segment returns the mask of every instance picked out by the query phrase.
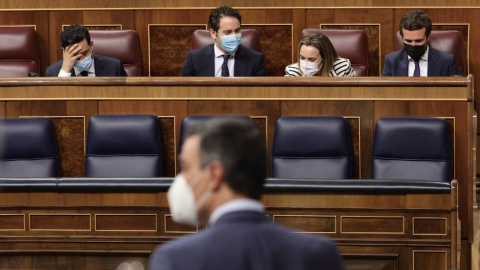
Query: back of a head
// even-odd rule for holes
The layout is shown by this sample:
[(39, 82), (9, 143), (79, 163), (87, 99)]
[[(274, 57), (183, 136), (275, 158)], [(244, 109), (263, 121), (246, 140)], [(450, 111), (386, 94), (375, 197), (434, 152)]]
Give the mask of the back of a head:
[(194, 135), (200, 135), (201, 139), (200, 146), (200, 154), (202, 165), (203, 166), (214, 160), (221, 162), (225, 169), (225, 181), (230, 188), (236, 193), (245, 195), (250, 198), (259, 200), (266, 175), (267, 165), (267, 159), (265, 142), (260, 132), (252, 120), (248, 119), (226, 118), (214, 119), (203, 122), (189, 129), (187, 137)]
[(425, 34), (427, 38), (430, 34), (432, 29), (432, 22), (428, 14), (423, 11), (419, 10), (413, 10), (408, 12), (402, 17), (399, 30), (401, 35), (403, 36), (402, 28), (403, 29), (410, 31), (419, 30), (423, 28), (427, 29), (426, 30)]
[(76, 24), (74, 24), (69, 26), (62, 32), (60, 36), (61, 45), (64, 49), (65, 48), (70, 45), (78, 43), (85, 39), (89, 45), (91, 40), (90, 35), (88, 29), (84, 26)]

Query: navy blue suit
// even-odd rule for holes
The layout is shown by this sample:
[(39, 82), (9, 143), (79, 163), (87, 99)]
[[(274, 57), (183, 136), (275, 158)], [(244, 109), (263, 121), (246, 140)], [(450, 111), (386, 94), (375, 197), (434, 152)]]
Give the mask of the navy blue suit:
[[(180, 74), (182, 76), (194, 76), (211, 77), (215, 76), (215, 64), (214, 43), (198, 49), (192, 50), (187, 53), (187, 57)], [(235, 54), (234, 73), (234, 77), (251, 76), (266, 76), (265, 61), (263, 54), (247, 48), (241, 45), (240, 45)]]
[[(97, 77), (101, 77), (128, 76), (121, 61), (117, 59), (109, 57), (97, 55), (94, 55), (94, 59), (95, 75)], [(63, 63), (63, 59), (48, 67), (46, 71), (46, 76), (57, 77), (59, 73)], [(72, 76), (76, 76), (74, 69), (72, 68), (71, 72)]]
[[(463, 76), (463, 75), (455, 61), (454, 56), (450, 54), (439, 51), (429, 47), (428, 62), (428, 70), (427, 75), (428, 77), (435, 76)], [(385, 56), (385, 61), (382, 73), (382, 76), (408, 76), (408, 56), (404, 49), (397, 51), (393, 52)]]
[(150, 270), (160, 269), (165, 270), (265, 270), (319, 270), (323, 269), (334, 270), (339, 270), (343, 268), (341, 259), (333, 241), (325, 237), (302, 234), (296, 234), (286, 228), (274, 224), (267, 218), (265, 213), (250, 211), (239, 211), (225, 214), (213, 225), (197, 234), (179, 239), (159, 246), (152, 252), (149, 265)]

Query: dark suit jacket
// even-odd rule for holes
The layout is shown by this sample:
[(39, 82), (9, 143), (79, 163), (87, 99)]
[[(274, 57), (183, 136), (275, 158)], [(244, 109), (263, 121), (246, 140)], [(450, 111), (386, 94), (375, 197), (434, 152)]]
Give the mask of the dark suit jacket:
[[(128, 76), (121, 61), (117, 59), (109, 57), (97, 55), (94, 55), (94, 59), (95, 75), (97, 77), (105, 77), (124, 76)], [(46, 71), (46, 76), (57, 77), (59, 73), (63, 63), (63, 59), (48, 67)], [(71, 71), (72, 76), (76, 76), (74, 69), (73, 67)]]
[[(463, 76), (463, 75), (456, 63), (453, 55), (439, 51), (429, 47), (428, 62), (428, 69), (427, 76)], [(393, 52), (385, 56), (385, 60), (384, 67), (382, 72), (382, 76), (408, 76), (408, 55), (403, 49), (398, 51)]]
[[(212, 44), (202, 48), (189, 51), (185, 62), (181, 71), (181, 76), (198, 76), (209, 77), (215, 76), (215, 63), (214, 44)], [(240, 45), (235, 54), (234, 72), (234, 76), (266, 76), (265, 62), (263, 54), (247, 48), (241, 45)]]
[(315, 236), (303, 234), (296, 234), (286, 228), (274, 224), (268, 220), (265, 213), (249, 211), (241, 211), (224, 214), (215, 224), (197, 234), (175, 240), (159, 246), (152, 252), (149, 265), (150, 270), (160, 269), (165, 270), (259, 270), (319, 270), (323, 269), (334, 270), (339, 270), (343, 268), (341, 259), (333, 241), (322, 236)]

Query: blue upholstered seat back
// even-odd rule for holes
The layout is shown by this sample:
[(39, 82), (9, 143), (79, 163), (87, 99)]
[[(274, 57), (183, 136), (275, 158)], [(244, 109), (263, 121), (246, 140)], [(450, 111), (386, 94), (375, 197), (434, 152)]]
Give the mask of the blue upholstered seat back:
[(372, 158), (372, 179), (410, 179), (421, 180), (450, 181), (452, 178), (452, 158), (448, 127), (447, 123), (444, 119), (432, 118), (415, 118), (384, 118), (377, 121), (373, 145)]
[(337, 179), (347, 179), (352, 177), (352, 146), (347, 121), (342, 117), (328, 116), (326, 117), (284, 117), (279, 119), (276, 124), (273, 146), (272, 161), (272, 177), (281, 178), (314, 178)]
[(87, 140), (85, 163), (85, 177), (121, 177), (125, 178), (132, 177), (162, 177), (162, 139), (160, 125), (158, 121), (158, 117), (151, 115), (100, 115), (94, 116), (90, 119)]
[(23, 118), (19, 119), (0, 119), (0, 177), (58, 177), (58, 159), (54, 128), (52, 122), (47, 118)]

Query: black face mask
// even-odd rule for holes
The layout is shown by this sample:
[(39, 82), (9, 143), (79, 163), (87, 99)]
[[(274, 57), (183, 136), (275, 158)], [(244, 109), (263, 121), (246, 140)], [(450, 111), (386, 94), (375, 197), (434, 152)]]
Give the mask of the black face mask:
[(413, 59), (416, 61), (418, 61), (423, 54), (425, 53), (427, 46), (426, 44), (423, 45), (419, 45), (415, 46), (404, 43), (404, 49), (407, 54)]

